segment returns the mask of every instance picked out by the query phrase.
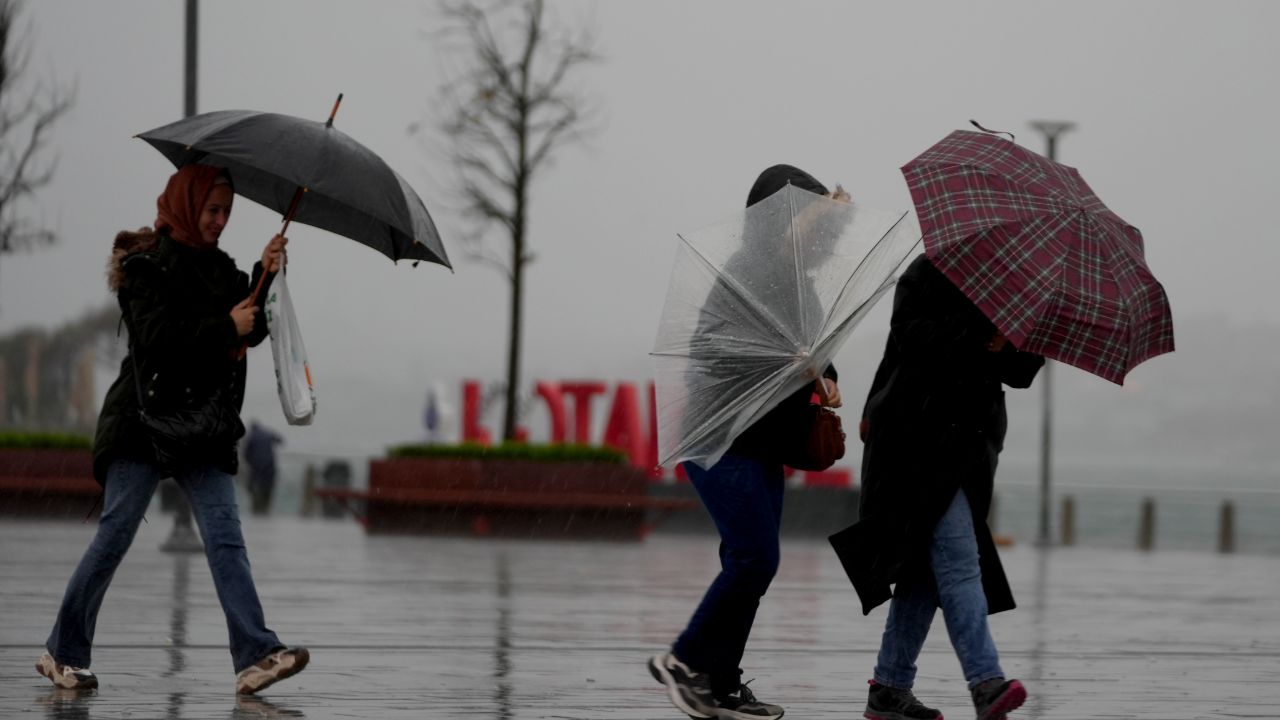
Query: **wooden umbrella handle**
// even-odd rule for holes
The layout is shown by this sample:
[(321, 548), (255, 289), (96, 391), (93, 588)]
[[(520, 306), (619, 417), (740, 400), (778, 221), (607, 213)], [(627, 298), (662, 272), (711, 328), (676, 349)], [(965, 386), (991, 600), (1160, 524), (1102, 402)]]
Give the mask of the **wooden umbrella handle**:
[[(282, 237), (285, 235), (289, 226), (299, 207), (300, 201), (307, 190), (299, 186), (296, 190), (286, 214), (284, 215), (282, 227), (279, 233)], [(259, 297), (264, 284), (267, 273), (265, 267), (251, 296), (254, 303), (256, 303)]]
[[(288, 227), (296, 213), (302, 198), (307, 189), (299, 186), (295, 192), (288, 209), (283, 219), (282, 227), (279, 234), (283, 237), (287, 231)], [(251, 294), (251, 303), (256, 305), (265, 285), (265, 280), (268, 274), (264, 268)], [(235, 357), (238, 360), (244, 358), (247, 353), (248, 345), (246, 341), (241, 343)]]
[[(303, 196), (307, 189), (300, 186), (296, 190), (289, 207), (283, 218), (283, 224), (279, 234), (284, 237)], [(251, 295), (252, 304), (256, 304), (264, 286), (267, 273), (264, 269)], [(344, 94), (339, 92), (325, 125), (326, 128), (332, 127), (334, 119), (342, 101)], [(243, 358), (247, 352), (248, 343), (243, 341), (236, 356), (237, 360)]]

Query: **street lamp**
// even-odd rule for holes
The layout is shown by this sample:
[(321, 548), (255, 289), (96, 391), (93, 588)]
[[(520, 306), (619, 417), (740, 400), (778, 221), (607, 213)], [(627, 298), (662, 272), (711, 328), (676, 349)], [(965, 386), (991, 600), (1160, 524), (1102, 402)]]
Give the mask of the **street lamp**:
[[(182, 553), (200, 552), (204, 550), (203, 542), (193, 529), (192, 516), (189, 502), (177, 486), (175, 480), (168, 480), (161, 490), (163, 504), (166, 492), (174, 499), (174, 524), (169, 537), (162, 544), (160, 549), (165, 552)], [(196, 114), (196, 67), (198, 28), (198, 0), (185, 0), (184, 118)]]
[[(1041, 372), (1042, 404), (1042, 413), (1040, 471), (1039, 521), (1036, 544), (1042, 547), (1047, 547), (1051, 544), (1049, 530), (1052, 445), (1051, 437), (1052, 423), (1052, 361), (1047, 360)], [(1033, 120), (1029, 124), (1046, 138), (1046, 157), (1052, 161), (1056, 161), (1056, 143), (1058, 136), (1075, 128), (1075, 123), (1069, 121)]]

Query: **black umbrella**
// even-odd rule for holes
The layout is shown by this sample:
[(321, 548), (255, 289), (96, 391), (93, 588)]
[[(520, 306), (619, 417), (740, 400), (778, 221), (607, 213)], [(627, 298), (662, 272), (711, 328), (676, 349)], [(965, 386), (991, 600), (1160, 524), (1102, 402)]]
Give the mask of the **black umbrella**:
[(407, 183), (373, 152), (332, 125), (342, 98), (341, 94), (325, 124), (282, 114), (240, 110), (218, 111), (196, 115), (136, 135), (163, 153), (176, 167), (198, 163), (228, 168), (237, 193), (285, 215), (285, 229), (291, 220), (324, 229), (370, 246), (394, 260), (423, 260), (451, 267), (440, 236), (423, 202)]

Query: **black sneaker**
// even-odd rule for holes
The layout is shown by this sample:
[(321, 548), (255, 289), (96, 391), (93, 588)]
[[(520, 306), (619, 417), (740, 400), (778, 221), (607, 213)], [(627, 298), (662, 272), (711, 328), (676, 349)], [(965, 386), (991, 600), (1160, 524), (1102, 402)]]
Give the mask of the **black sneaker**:
[(776, 720), (784, 715), (784, 710), (780, 706), (759, 701), (749, 689), (746, 683), (742, 683), (736, 692), (718, 700), (719, 706), (715, 717), (721, 720)]
[(997, 677), (984, 681), (974, 688), (971, 692), (978, 720), (1004, 720), (1007, 713), (1021, 706), (1026, 701), (1027, 693), (1021, 682)]
[(695, 719), (714, 718), (719, 709), (710, 687), (710, 677), (705, 673), (695, 672), (669, 652), (653, 656), (648, 662), (649, 671), (656, 680), (666, 686), (671, 702), (680, 710)]
[(909, 689), (901, 689), (883, 685), (871, 679), (867, 705), (863, 716), (869, 720), (943, 720), (943, 716), (939, 710), (927, 707), (917, 699)]

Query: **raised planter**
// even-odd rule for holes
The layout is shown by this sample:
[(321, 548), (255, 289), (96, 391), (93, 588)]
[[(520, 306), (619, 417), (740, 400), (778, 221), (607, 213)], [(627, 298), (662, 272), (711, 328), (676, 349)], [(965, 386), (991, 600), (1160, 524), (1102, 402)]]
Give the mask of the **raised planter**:
[(320, 494), (364, 502), (363, 522), (369, 533), (424, 533), (516, 537), (630, 539), (642, 538), (651, 525), (651, 513), (687, 508), (695, 504), (688, 501), (649, 498), (647, 474), (627, 463), (579, 460), (542, 460), (499, 458), (402, 457), (374, 460), (370, 463), (369, 486), (366, 491), (320, 491)]
[(0, 516), (16, 517), (62, 518), (80, 520), (88, 517), (92, 508), (94, 516), (102, 511), (98, 499), (102, 490), (92, 476), (92, 455), (89, 449), (0, 447)]

